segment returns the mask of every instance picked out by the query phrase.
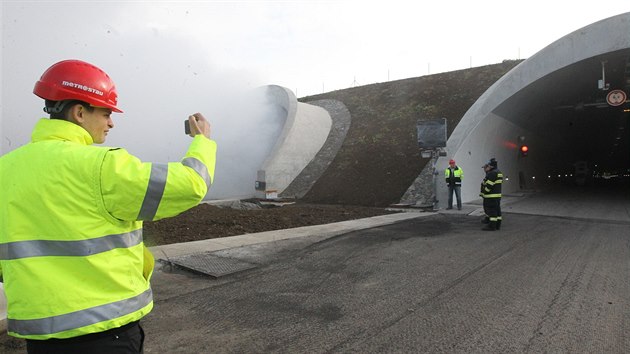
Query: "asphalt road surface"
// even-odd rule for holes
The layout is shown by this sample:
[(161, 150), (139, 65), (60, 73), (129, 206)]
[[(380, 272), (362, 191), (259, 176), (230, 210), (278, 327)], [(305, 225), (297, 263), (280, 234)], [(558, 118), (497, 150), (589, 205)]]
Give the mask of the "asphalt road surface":
[(539, 353), (630, 353), (630, 223), (626, 221), (604, 220), (505, 213), (502, 229), (496, 232), (481, 231), (480, 218), (454, 213), (429, 216), (382, 227), (353, 232), (325, 240), (293, 240), (222, 254), (259, 264), (257, 268), (216, 279), (179, 270), (156, 272), (154, 281), (155, 309), (143, 322), (146, 334), (145, 353)]

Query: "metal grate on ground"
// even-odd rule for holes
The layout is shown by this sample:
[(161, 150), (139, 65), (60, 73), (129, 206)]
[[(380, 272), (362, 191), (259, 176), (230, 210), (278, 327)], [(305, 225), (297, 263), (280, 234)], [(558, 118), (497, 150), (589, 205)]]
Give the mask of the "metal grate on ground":
[(257, 267), (258, 265), (232, 258), (221, 257), (208, 253), (201, 253), (203, 254), (198, 254), (175, 257), (168, 259), (168, 262), (182, 268), (209, 275), (216, 278)]

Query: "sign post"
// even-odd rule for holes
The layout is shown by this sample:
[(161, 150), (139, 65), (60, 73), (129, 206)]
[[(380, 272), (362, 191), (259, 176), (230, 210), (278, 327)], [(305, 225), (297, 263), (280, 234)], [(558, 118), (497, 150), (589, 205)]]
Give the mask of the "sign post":
[(447, 139), (447, 124), (446, 117), (432, 120), (418, 121), (417, 124), (418, 144), (421, 150), (421, 156), (424, 158), (431, 158), (432, 178), (433, 185), (431, 198), (432, 202), (432, 209), (437, 210), (439, 200), (437, 198), (437, 177), (439, 173), (437, 169), (437, 161), (440, 156), (446, 156), (446, 151), (442, 149), (446, 147)]

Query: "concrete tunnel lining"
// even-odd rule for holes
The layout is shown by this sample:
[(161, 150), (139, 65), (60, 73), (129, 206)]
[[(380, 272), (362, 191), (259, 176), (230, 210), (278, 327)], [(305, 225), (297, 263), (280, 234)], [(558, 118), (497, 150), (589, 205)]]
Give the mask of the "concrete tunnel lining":
[(284, 190), (278, 195), (283, 198), (295, 198), (300, 199), (309, 192), (315, 183), (327, 169), (340, 149), (350, 128), (351, 120), (351, 114), (345, 105), (341, 102), (336, 100), (327, 99), (309, 102), (308, 104), (320, 107), (326, 110), (330, 115), (332, 119), (332, 125), (326, 141), (314, 158)]
[[(479, 185), (484, 175), (480, 166), (491, 157), (497, 158), (500, 167), (507, 179), (503, 186), (505, 194), (519, 191), (522, 187), (519, 182), (519, 173), (529, 177), (539, 175), (548, 169), (549, 156), (541, 156), (545, 153), (553, 154), (557, 146), (554, 142), (549, 141), (549, 132), (544, 130), (546, 126), (527, 124), (532, 112), (527, 110), (540, 104), (560, 103), (559, 92), (540, 92), (526, 97), (532, 102), (525, 102), (525, 109), (516, 107), (524, 103), (517, 100), (510, 100), (531, 85), (552, 74), (577, 63), (588, 63), (591, 58), (603, 58), (610, 53), (615, 53), (626, 57), (630, 57), (630, 13), (625, 13), (592, 24), (571, 33), (554, 42), (517, 66), (492, 85), (473, 105), (465, 114), (448, 139), (446, 148), (447, 156), (438, 158), (436, 166), (438, 170), (438, 187), (437, 199), (441, 201), (440, 207), (444, 207), (447, 199), (447, 192), (442, 181), (440, 171), (448, 165), (448, 159), (454, 158), (465, 171), (465, 177), (462, 188), (462, 201), (469, 202), (478, 199)], [(538, 155), (519, 158), (517, 138), (524, 135), (528, 145), (538, 150)], [(566, 82), (564, 86), (570, 91), (578, 86), (571, 82)], [(591, 84), (597, 86), (597, 80)], [(426, 168), (433, 168), (428, 163)], [(601, 74), (600, 68), (595, 72)]]
[(281, 106), (286, 113), (286, 119), (282, 130), (273, 148), (257, 174), (256, 185), (256, 198), (266, 198), (270, 195), (275, 196), (283, 192), (314, 158), (326, 141), (332, 126), (332, 119), (329, 113), (323, 108), (298, 102), (293, 92), (283, 87), (275, 85), (266, 86), (267, 94), (273, 102)]

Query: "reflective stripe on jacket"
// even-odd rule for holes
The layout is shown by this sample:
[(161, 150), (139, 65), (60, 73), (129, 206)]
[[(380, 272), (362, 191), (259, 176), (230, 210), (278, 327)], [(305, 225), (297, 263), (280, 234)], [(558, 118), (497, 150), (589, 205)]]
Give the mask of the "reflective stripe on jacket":
[(451, 174), (451, 168), (449, 167), (445, 169), (445, 175), (446, 183), (450, 185), (451, 183), (451, 179), (454, 185), (460, 186), (464, 176), (463, 171), (459, 166), (458, 167), (457, 165), (453, 171), (452, 177)]
[(502, 183), (503, 179), (503, 175), (498, 169), (494, 169), (487, 172), (486, 176), (482, 182), (481, 187), (481, 191), (480, 196), (483, 198), (501, 198)]
[(43, 119), (34, 128), (32, 142), (0, 158), (0, 257), (0, 262), (7, 299), (7, 326), (10, 335), (33, 339), (68, 338), (115, 328), (142, 318), (152, 309), (153, 303), (149, 281), (155, 260), (143, 244), (142, 220), (153, 220), (176, 215), (198, 204), (206, 194), (214, 175), (216, 143), (202, 136), (195, 137), (183, 160), (178, 163), (158, 164), (144, 163), (124, 150), (93, 146), (91, 136), (82, 128), (68, 121)]

